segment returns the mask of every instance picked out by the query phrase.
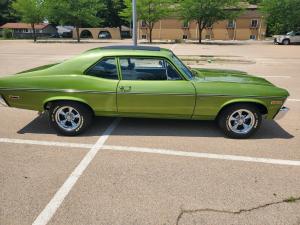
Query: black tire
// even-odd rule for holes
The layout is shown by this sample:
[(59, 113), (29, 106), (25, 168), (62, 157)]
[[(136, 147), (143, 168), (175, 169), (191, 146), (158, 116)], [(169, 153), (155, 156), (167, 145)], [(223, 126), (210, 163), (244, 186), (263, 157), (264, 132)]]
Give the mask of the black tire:
[(284, 39), (282, 42), (283, 45), (289, 45), (290, 44), (290, 40), (288, 39)]
[[(67, 136), (74, 136), (78, 135), (84, 131), (91, 123), (93, 117), (93, 113), (92, 112), (88, 107), (83, 104), (77, 102), (67, 101), (60, 101), (52, 104), (49, 111), (49, 115), (50, 123), (55, 130), (60, 134)], [(69, 118), (70, 120), (71, 121), (67, 120), (67, 117), (60, 113), (64, 113), (66, 114), (70, 111), (71, 111), (71, 115), (69, 114), (68, 120)], [(64, 116), (66, 120), (66, 121), (63, 126)], [(74, 122), (77, 126), (72, 126)]]
[[(256, 106), (255, 108), (255, 105), (248, 104), (244, 104), (240, 103), (242, 104), (235, 104), (227, 107), (222, 110), (217, 118), (219, 127), (221, 128), (225, 135), (231, 138), (241, 139), (250, 137), (253, 134), (258, 130), (261, 124), (262, 120), (262, 116), (260, 112)], [(246, 117), (247, 113), (252, 117), (245, 120), (244, 119), (244, 123), (240, 125), (235, 129), (234, 129), (234, 125), (238, 124), (242, 120), (237, 119), (239, 122), (231, 120), (236, 117), (230, 117), (235, 115), (239, 116), (239, 113), (237, 111), (246, 113), (242, 116)], [(250, 125), (247, 132), (243, 133), (242, 130), (243, 132), (244, 125), (243, 124), (248, 125), (247, 122)], [(234, 130), (237, 130), (236, 133)], [(241, 128), (240, 130), (238, 129)]]

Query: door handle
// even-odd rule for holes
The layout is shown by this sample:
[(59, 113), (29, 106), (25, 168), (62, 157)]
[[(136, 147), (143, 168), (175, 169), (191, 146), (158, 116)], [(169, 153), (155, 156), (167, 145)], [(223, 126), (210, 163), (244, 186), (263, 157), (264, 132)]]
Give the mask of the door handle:
[(131, 90), (131, 86), (121, 86), (119, 87), (121, 91), (126, 92), (132, 91)]

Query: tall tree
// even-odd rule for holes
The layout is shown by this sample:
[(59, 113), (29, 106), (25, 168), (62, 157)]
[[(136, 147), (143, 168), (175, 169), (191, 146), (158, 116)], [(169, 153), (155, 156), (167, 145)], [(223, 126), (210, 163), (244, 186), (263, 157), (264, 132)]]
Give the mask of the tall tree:
[(45, 0), (46, 7), (46, 11), (47, 19), (52, 22), (63, 24), (74, 25), (76, 30), (77, 38), (77, 42), (80, 42), (79, 28), (85, 25), (94, 26), (98, 25), (103, 21), (97, 16), (97, 12), (101, 10), (106, 10), (102, 0)]
[(11, 7), (12, 0), (0, 0), (0, 26), (8, 22), (14, 22), (18, 21), (19, 18), (13, 13)]
[(118, 27), (121, 33), (122, 28), (121, 30), (122, 25), (128, 24), (127, 20), (126, 20), (118, 14), (126, 8), (124, 1), (125, 0), (104, 0), (104, 4), (106, 8), (106, 10), (100, 10), (97, 15), (99, 16), (97, 17), (103, 18), (103, 26), (110, 27)]
[[(139, 21), (143, 21), (149, 35), (149, 42), (152, 43), (152, 31), (155, 24), (155, 23), (164, 18), (172, 11), (172, 7), (170, 7), (170, 0), (138, 0), (136, 4), (137, 10), (137, 16)], [(123, 10), (120, 14), (123, 17), (130, 21), (132, 13), (132, 1), (130, 0), (125, 0), (125, 4), (127, 8)]]
[(35, 43), (37, 38), (36, 35), (35, 24), (43, 22), (44, 18), (44, 1), (42, 0), (16, 0), (16, 1), (12, 3), (12, 7), (16, 12), (16, 14), (20, 16), (22, 21), (26, 23), (30, 23), (33, 31), (33, 38)]
[(268, 28), (268, 31), (272, 34), (279, 34), (294, 30), (294, 31), (300, 29), (300, 1), (298, 0), (263, 0), (260, 6), (261, 8), (262, 13), (265, 15)]
[(202, 41), (202, 34), (203, 30), (207, 28), (216, 22), (222, 20), (229, 19), (233, 19), (239, 15), (241, 7), (239, 5), (240, 0), (181, 0), (178, 8), (178, 12), (183, 20), (188, 21), (196, 21), (199, 31), (198, 40), (200, 44)]

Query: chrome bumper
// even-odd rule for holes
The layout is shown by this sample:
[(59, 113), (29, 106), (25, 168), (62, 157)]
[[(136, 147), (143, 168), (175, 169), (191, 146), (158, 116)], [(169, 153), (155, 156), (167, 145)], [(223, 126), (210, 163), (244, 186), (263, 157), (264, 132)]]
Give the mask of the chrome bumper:
[(276, 116), (273, 118), (276, 120), (282, 119), (286, 114), (289, 110), (290, 109), (284, 106), (282, 107), (281, 108), (278, 112)]
[(7, 107), (8, 106), (6, 102), (2, 97), (0, 94), (0, 106), (6, 106)]

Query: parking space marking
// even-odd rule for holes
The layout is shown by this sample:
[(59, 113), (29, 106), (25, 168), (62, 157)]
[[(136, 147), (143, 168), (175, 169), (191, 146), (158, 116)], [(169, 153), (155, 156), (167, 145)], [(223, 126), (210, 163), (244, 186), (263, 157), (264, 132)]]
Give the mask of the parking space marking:
[[(190, 152), (165, 149), (147, 148), (141, 147), (117, 146), (109, 145), (103, 145), (103, 143), (99, 149), (103, 149), (117, 151), (137, 152), (144, 153), (151, 153), (156, 154), (171, 155), (188, 157), (205, 158), (225, 160), (240, 161), (262, 163), (282, 165), (300, 166), (300, 161), (288, 160), (277, 159), (267, 158), (261, 158), (244, 156), (230, 155), (214, 154), (208, 153)], [(87, 148), (89, 149), (94, 148), (95, 145), (89, 144), (72, 143), (64, 142), (42, 141), (28, 140), (22, 139), (18, 139), (0, 138), (0, 143), (26, 144), (48, 146), (52, 146), (74, 148)]]
[(89, 149), (93, 147), (93, 144), (89, 144), (73, 143), (63, 142), (45, 141), (28, 140), (22, 139), (16, 139), (4, 138), (0, 138), (0, 143), (4, 143), (23, 144), (37, 145), (48, 146), (64, 147), (73, 148), (87, 148)]
[(89, 151), (70, 175), (64, 183), (59, 189), (47, 205), (43, 210), (38, 216), (33, 223), (33, 225), (46, 225), (55, 213), (58, 208), (59, 208), (63, 201), (77, 181), (82, 174), (94, 158), (99, 151), (103, 146), (106, 141), (117, 126), (120, 120), (119, 118), (114, 120), (110, 126), (108, 127)]
[(258, 77), (267, 78), (291, 78), (291, 76), (283, 76), (269, 75), (263, 75)]
[(287, 99), (288, 101), (292, 101), (299, 102), (300, 100), (300, 99)]
[(252, 162), (270, 164), (282, 165), (295, 166), (300, 166), (300, 161), (288, 160), (274, 159), (268, 158), (246, 157), (248, 156), (226, 155), (218, 154), (204, 153), (194, 152), (178, 151), (163, 149), (146, 148), (138, 147), (115, 146), (108, 146), (104, 145), (102, 148), (104, 149), (116, 151), (134, 152), (147, 153), (160, 154), (164, 155), (183, 156), (187, 157), (204, 158), (213, 159), (226, 160), (237, 161)]

